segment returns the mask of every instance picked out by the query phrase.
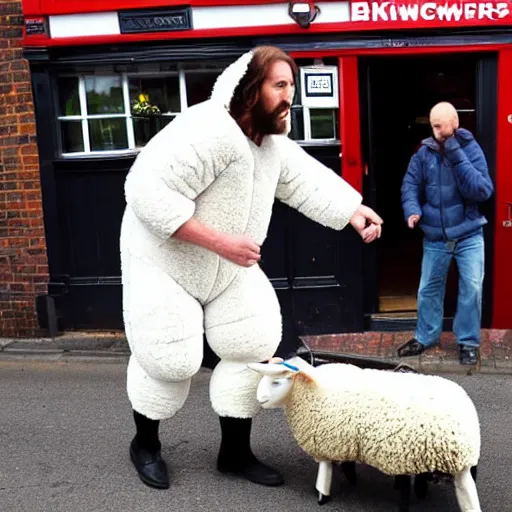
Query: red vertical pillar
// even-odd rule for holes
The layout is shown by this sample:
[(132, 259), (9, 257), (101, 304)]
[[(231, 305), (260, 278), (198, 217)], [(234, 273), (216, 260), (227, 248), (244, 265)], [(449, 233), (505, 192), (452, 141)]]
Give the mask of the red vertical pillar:
[(497, 148), (495, 185), (496, 189), (496, 218), (493, 275), (493, 307), (492, 328), (512, 328), (512, 266), (510, 262), (512, 258), (512, 208), (505, 203), (512, 201), (512, 49), (506, 49), (499, 52), (498, 70)]
[(357, 57), (340, 57), (339, 62), (340, 118), (342, 165), (342, 175), (344, 179), (360, 192), (362, 192), (363, 175), (361, 152), (360, 125), (359, 87), (358, 68), (358, 61)]

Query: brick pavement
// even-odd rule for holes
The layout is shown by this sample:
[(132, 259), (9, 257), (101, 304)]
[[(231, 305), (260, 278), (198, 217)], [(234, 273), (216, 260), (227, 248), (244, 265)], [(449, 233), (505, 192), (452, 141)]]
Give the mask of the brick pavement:
[(507, 372), (512, 371), (512, 330), (483, 329), (481, 339), (480, 361), (476, 368), (466, 367), (459, 368), (457, 345), (455, 335), (450, 332), (443, 332), (439, 345), (430, 349), (419, 356), (399, 359), (396, 354), (397, 348), (413, 336), (413, 332), (374, 332), (354, 333), (314, 336), (307, 336), (302, 339), (311, 349), (330, 352), (352, 354), (373, 357), (384, 360), (403, 361), (418, 369), (425, 371), (448, 371), (452, 370), (467, 371), (488, 371)]

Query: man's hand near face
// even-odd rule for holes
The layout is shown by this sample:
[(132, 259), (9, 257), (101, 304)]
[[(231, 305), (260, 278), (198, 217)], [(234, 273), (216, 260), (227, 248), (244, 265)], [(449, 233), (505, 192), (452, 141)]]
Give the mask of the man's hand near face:
[(457, 113), (452, 105), (444, 103), (440, 103), (431, 110), (430, 117), (430, 122), (435, 139), (442, 144), (449, 138), (453, 136), (459, 124)]

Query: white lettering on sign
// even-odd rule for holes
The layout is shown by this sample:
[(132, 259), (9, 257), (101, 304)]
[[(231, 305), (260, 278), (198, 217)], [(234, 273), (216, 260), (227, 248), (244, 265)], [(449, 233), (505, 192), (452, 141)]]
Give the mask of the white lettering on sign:
[(351, 22), (370, 21), (376, 22), (383, 21), (414, 21), (423, 20), (430, 21), (437, 20), (441, 21), (482, 20), (487, 19), (492, 21), (507, 18), (511, 13), (508, 2), (460, 2), (452, 3), (424, 2), (412, 3), (384, 2), (357, 1), (351, 3)]
[(332, 80), (330, 75), (308, 75), (307, 77), (308, 81), (307, 88), (308, 93), (316, 94), (321, 93), (332, 95)]

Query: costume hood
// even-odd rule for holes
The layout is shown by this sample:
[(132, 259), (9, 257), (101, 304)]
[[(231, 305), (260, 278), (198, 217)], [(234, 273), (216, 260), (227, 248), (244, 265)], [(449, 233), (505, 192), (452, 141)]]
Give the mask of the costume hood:
[[(225, 109), (229, 111), (229, 106), (233, 97), (236, 88), (246, 73), (249, 65), (255, 53), (251, 50), (240, 57), (226, 68), (217, 79), (213, 87), (210, 99), (213, 103), (221, 104)], [(291, 130), (291, 109), (286, 119), (287, 125), (285, 134), (287, 135)], [(292, 105), (293, 94), (289, 101)]]

